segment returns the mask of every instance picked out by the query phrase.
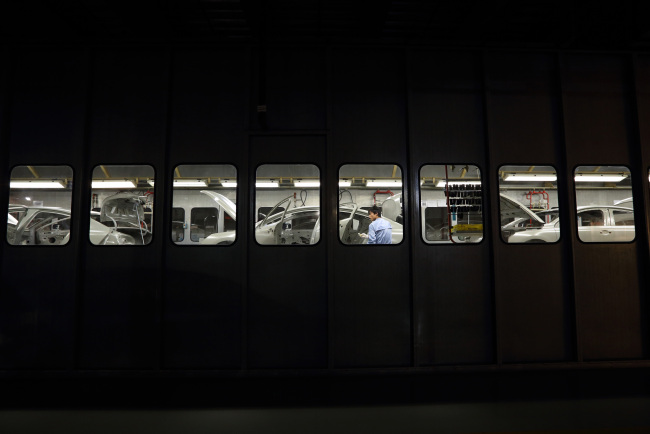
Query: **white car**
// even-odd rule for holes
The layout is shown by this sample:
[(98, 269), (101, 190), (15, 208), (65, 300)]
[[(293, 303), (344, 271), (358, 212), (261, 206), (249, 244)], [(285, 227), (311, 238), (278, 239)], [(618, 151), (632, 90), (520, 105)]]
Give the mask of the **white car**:
[[(20, 205), (8, 205), (7, 242), (13, 245), (64, 245), (68, 243), (70, 235), (70, 211), (62, 208), (40, 207), (28, 207)], [(92, 244), (109, 245), (130, 245), (135, 244), (135, 240), (129, 235), (121, 233), (102, 224), (91, 218), (89, 235)]]
[[(290, 208), (292, 195), (277, 203), (264, 219), (255, 224), (255, 236), (258, 243), (264, 245), (303, 245), (316, 244), (320, 239), (320, 206), (306, 206)], [(370, 219), (367, 211), (360, 209), (355, 205), (350, 207), (342, 206), (339, 213), (339, 234), (343, 242), (347, 244), (365, 244), (368, 240), (359, 234), (367, 234)], [(233, 243), (236, 235), (235, 230), (218, 233), (214, 233), (198, 242), (202, 245), (227, 245)], [(221, 194), (211, 191), (200, 191), (212, 198), (232, 219), (236, 221), (236, 205), (230, 200)], [(403, 235), (403, 229), (401, 224), (386, 218), (393, 228), (392, 235), (393, 245), (401, 242)], [(286, 208), (280, 211), (281, 206), (286, 203)], [(351, 213), (355, 218), (350, 218)]]
[(147, 224), (146, 218), (147, 214), (144, 207), (146, 204), (144, 198), (132, 193), (126, 192), (120, 192), (104, 199), (102, 204), (99, 218), (99, 222), (111, 228), (116, 231), (132, 237), (136, 244), (148, 244), (152, 238), (151, 224)]
[[(632, 208), (613, 206), (583, 206), (577, 208), (579, 240), (586, 242), (628, 242), (633, 240), (635, 236), (634, 217), (634, 212)], [(526, 229), (513, 234), (506, 240), (510, 243), (550, 243), (557, 242), (560, 237), (560, 225), (559, 216), (555, 219), (539, 228)]]

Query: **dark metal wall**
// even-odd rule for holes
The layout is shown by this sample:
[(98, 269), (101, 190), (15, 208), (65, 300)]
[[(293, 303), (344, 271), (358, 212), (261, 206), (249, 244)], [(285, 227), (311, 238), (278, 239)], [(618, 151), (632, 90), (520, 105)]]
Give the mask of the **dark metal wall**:
[[(574, 360), (574, 323), (572, 303), (571, 266), (571, 246), (568, 236), (562, 236), (559, 243), (542, 245), (530, 250), (529, 246), (504, 244), (500, 239), (500, 228), (493, 224), (490, 231), (493, 238), (495, 312), (497, 321), (498, 361), (504, 363)], [(492, 195), (492, 222), (499, 222), (496, 198), (497, 184), (496, 172), (501, 165), (513, 164), (530, 165), (551, 165), (560, 173), (566, 173), (563, 152), (564, 146), (557, 56), (553, 54), (507, 53), (494, 53), (485, 56), (486, 103), (490, 167), (489, 180), (493, 182)], [(561, 180), (559, 203), (563, 214), (562, 229), (569, 227), (566, 214), (571, 204), (565, 199), (565, 191), (573, 185), (564, 182), (571, 178), (567, 176)]]
[[(336, 371), (352, 368), (434, 369), (464, 366), (485, 369), (530, 366), (587, 366), (588, 362), (632, 360), (643, 366), (648, 355), (647, 292), (650, 138), (650, 59), (647, 55), (376, 48), (134, 48), (102, 47), (94, 48), (15, 48), (4, 51), (0, 71), (1, 215), (6, 212), (9, 174), (13, 166), (68, 164), (74, 169), (72, 242), (64, 246), (23, 248), (0, 243), (0, 368), (4, 370), (220, 370), (231, 372), (274, 369)], [(302, 248), (262, 246), (255, 243), (250, 215), (255, 202), (254, 181), (256, 167), (268, 163), (310, 163), (320, 168), (323, 236), (319, 245)], [(229, 247), (181, 247), (170, 241), (170, 185), (175, 165), (196, 163), (233, 164), (239, 172), (237, 242)], [(399, 246), (343, 246), (338, 240), (336, 222), (338, 169), (348, 163), (399, 164), (405, 180), (405, 239)], [(91, 172), (97, 164), (149, 164), (156, 169), (154, 241), (145, 247), (103, 248), (87, 242)], [(485, 185), (486, 237), (477, 245), (426, 245), (421, 237), (418, 179), (422, 164), (464, 164), (479, 165)], [(507, 245), (500, 240), (497, 169), (504, 164), (554, 165), (558, 173), (563, 239), (552, 245)], [(584, 244), (576, 236), (573, 172), (576, 165), (627, 165), (632, 169), (637, 223), (636, 241), (628, 244)]]

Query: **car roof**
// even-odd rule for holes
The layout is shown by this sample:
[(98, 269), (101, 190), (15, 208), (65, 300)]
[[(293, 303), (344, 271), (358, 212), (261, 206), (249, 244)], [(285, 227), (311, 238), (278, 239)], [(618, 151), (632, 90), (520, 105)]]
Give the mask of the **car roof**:
[(616, 210), (633, 211), (633, 208), (627, 207), (608, 205), (590, 205), (586, 206), (578, 206), (576, 210), (581, 211), (589, 209), (611, 209)]

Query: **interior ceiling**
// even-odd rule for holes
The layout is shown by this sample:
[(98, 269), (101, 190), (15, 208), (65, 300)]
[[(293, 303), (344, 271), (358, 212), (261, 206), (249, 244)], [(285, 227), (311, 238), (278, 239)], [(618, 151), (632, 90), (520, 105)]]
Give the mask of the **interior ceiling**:
[[(340, 167), (338, 173), (340, 178), (402, 178), (401, 168), (397, 165), (383, 164), (347, 164)], [(271, 164), (266, 164), (258, 167), (256, 171), (256, 178), (272, 177), (301, 178), (319, 178), (323, 175), (317, 166), (310, 164), (285, 164), (281, 165)], [(466, 164), (447, 165), (447, 171), (444, 165), (425, 165), (420, 168), (419, 176), (425, 178), (443, 178), (448, 177), (452, 179), (481, 179), (481, 171), (477, 166)], [(93, 173), (93, 179), (153, 178), (155, 174), (153, 168), (147, 165), (105, 165), (94, 168)], [(236, 167), (229, 165), (180, 165), (174, 171), (174, 178), (237, 178)], [(11, 179), (60, 179), (73, 178), (73, 170), (68, 166), (35, 166), (15, 166), (11, 173)], [(555, 169), (550, 166), (527, 165), (529, 166), (500, 166), (499, 171), (536, 174), (555, 173)], [(629, 174), (629, 168), (622, 166), (580, 166), (575, 173), (590, 174), (594, 173), (603, 174), (620, 173)]]
[(0, 2), (0, 38), (7, 43), (70, 41), (83, 42), (130, 41), (184, 43), (303, 44), (392, 44), (484, 47), (512, 47), (531, 48), (633, 50), (650, 48), (650, 2), (621, 2), (594, 0), (589, 2), (528, 0), (505, 0), (484, 2), (423, 0), (90, 0), (32, 0)]

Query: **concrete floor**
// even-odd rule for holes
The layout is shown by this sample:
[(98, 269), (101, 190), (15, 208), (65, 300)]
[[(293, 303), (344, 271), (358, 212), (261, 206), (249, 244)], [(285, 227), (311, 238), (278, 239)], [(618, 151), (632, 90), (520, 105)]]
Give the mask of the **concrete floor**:
[(21, 409), (0, 411), (0, 434), (25, 433), (97, 434), (110, 433), (192, 433), (203, 434), (224, 433), (243, 434), (276, 433), (280, 434), (361, 433), (385, 434), (392, 433), (424, 434), (439, 433), (451, 434), (480, 433), (532, 433), (631, 434), (650, 433), (650, 397), (631, 398), (507, 402), (366, 406), (287, 408), (257, 408), (133, 410), (80, 410), (76, 409), (38, 410)]

